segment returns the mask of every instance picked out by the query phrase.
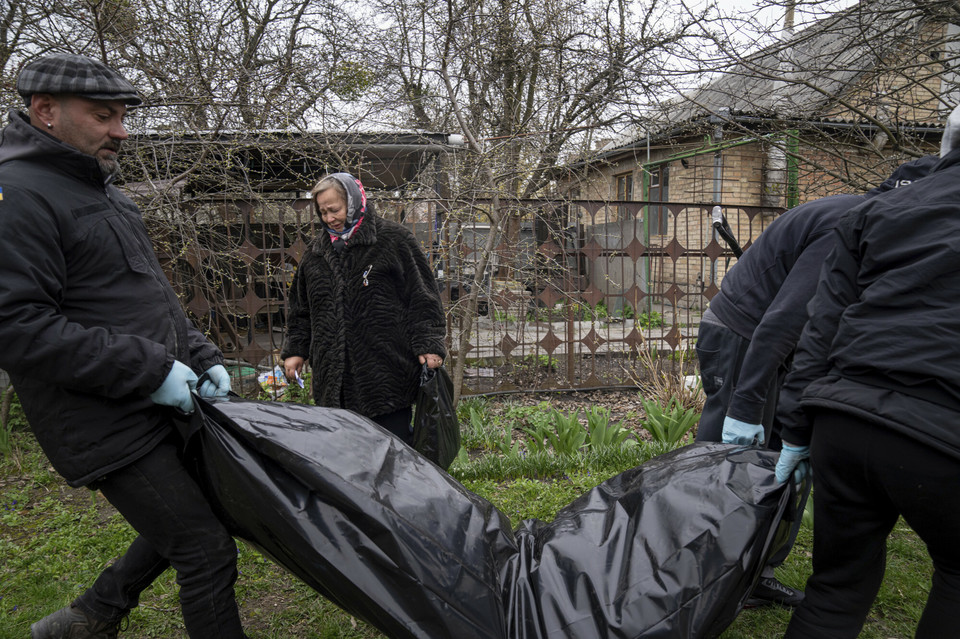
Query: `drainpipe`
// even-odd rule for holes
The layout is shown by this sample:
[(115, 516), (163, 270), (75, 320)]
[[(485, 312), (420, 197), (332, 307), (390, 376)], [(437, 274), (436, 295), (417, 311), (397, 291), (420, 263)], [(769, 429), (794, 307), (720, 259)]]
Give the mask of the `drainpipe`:
[(718, 147), (722, 145), (723, 137), (723, 123), (722, 118), (726, 109), (720, 109), (720, 116), (716, 117), (717, 125), (715, 128), (714, 138), (718, 144), (718, 146), (714, 154), (714, 174), (713, 178), (714, 186), (714, 203), (719, 204), (722, 198), (722, 171), (723, 167), (722, 156), (722, 147)]
[[(799, 199), (798, 186), (798, 164), (797, 160), (798, 144), (798, 131), (789, 129), (780, 137), (778, 142), (771, 148), (769, 160), (771, 168), (767, 188), (771, 191), (768, 195), (772, 201), (774, 195), (779, 204), (782, 187), (783, 202), (786, 208), (790, 209), (797, 205)], [(786, 5), (780, 40), (785, 43), (790, 41), (794, 35), (795, 9), (796, 1), (789, 0)], [(782, 77), (790, 77), (796, 69), (793, 47), (785, 47), (780, 54), (779, 68)], [(785, 96), (778, 96), (780, 102), (777, 115), (790, 111), (790, 105), (786, 103)], [(785, 87), (781, 84), (775, 91), (783, 91)]]
[(787, 183), (787, 153), (783, 147), (788, 141), (782, 137), (772, 141), (767, 152), (766, 167), (761, 197), (761, 205), (765, 207), (778, 207), (786, 203), (785, 197), (789, 189)]
[(787, 141), (786, 157), (787, 161), (786, 206), (789, 209), (796, 207), (799, 203), (799, 131), (795, 130), (790, 130), (786, 131)]
[[(710, 118), (711, 123), (715, 123), (714, 140), (717, 145), (714, 156), (713, 197), (715, 204), (720, 204), (722, 196), (722, 180), (723, 160), (722, 153), (723, 131), (723, 122), (729, 116), (729, 111), (726, 107), (718, 110), (718, 115), (712, 116)], [(717, 277), (717, 269), (716, 260), (711, 263), (710, 281), (715, 284)], [(709, 227), (714, 240), (719, 242), (720, 238), (716, 230), (712, 225)]]
[(788, 209), (793, 208), (799, 204), (799, 132), (794, 129), (786, 131), (772, 143), (767, 153), (767, 166), (765, 172), (761, 202), (762, 206), (771, 208), (783, 205)]

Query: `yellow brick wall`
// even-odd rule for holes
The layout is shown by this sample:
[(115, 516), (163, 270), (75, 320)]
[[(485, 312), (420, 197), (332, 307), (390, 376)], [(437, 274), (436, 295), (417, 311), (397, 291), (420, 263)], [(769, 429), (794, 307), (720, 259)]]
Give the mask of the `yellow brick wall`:
[[(872, 149), (854, 135), (835, 132), (817, 139), (808, 135), (803, 137), (798, 148), (797, 185), (800, 203), (839, 193), (859, 193), (878, 185), (902, 162), (913, 156)], [(769, 183), (771, 164), (769, 143), (750, 141), (721, 150), (720, 186), (719, 199), (731, 228), (742, 247), (746, 248), (774, 218), (779, 209), (746, 210), (742, 207), (786, 206), (786, 182), (788, 174), (784, 167), (780, 188)], [(695, 154), (692, 146), (676, 145), (650, 153), (652, 161), (682, 154), (686, 157), (661, 163), (668, 171), (667, 201), (679, 204), (672, 206), (667, 236), (650, 236), (649, 245), (653, 250), (665, 250), (673, 240), (687, 250), (704, 250), (713, 238), (710, 210), (715, 201), (715, 155), (713, 151)], [(705, 290), (713, 283), (718, 287), (726, 271), (736, 260), (724, 258), (714, 261), (705, 257), (689, 256), (676, 259), (665, 256), (642, 258), (649, 260), (651, 294), (664, 296), (674, 284), (688, 291)], [(635, 200), (644, 200), (642, 168), (631, 159), (592, 170), (578, 184), (579, 198), (609, 200), (612, 205), (599, 211), (594, 217), (583, 216), (583, 224), (617, 220), (617, 207), (612, 202), (616, 195), (615, 176), (632, 171)], [(698, 302), (692, 297), (680, 301), (681, 305), (693, 306)], [(929, 145), (923, 152), (935, 153), (936, 149)], [(721, 246), (727, 248), (722, 239), (716, 238)]]

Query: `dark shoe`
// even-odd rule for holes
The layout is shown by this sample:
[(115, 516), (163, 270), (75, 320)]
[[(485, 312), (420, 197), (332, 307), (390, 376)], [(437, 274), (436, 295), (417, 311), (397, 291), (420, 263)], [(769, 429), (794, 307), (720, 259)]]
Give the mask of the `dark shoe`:
[(751, 608), (774, 604), (790, 607), (797, 607), (804, 600), (804, 593), (781, 583), (775, 578), (761, 578), (744, 605), (744, 607)]
[(105, 622), (94, 619), (85, 614), (81, 609), (71, 605), (53, 613), (31, 625), (31, 639), (117, 639), (120, 622)]

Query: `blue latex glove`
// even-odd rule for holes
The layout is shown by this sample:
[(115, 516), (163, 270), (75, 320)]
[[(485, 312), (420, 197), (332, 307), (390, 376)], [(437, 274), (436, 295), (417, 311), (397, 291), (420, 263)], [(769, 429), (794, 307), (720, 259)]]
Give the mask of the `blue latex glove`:
[(196, 388), (197, 376), (189, 367), (180, 362), (175, 360), (162, 385), (149, 396), (157, 404), (176, 407), (187, 413), (193, 412), (194, 408), (193, 399), (191, 391)]
[(751, 424), (726, 416), (724, 420), (722, 435), (722, 441), (729, 444), (748, 445), (762, 445), (765, 438), (763, 424)]
[(797, 446), (783, 442), (779, 459), (775, 468), (775, 472), (776, 478), (779, 483), (785, 483), (793, 473), (795, 483), (802, 481), (808, 472), (808, 463), (805, 462), (809, 457), (809, 446)]
[(207, 369), (204, 374), (209, 379), (205, 379), (199, 388), (199, 395), (205, 398), (226, 397), (231, 389), (231, 382), (229, 374), (223, 365), (217, 364)]

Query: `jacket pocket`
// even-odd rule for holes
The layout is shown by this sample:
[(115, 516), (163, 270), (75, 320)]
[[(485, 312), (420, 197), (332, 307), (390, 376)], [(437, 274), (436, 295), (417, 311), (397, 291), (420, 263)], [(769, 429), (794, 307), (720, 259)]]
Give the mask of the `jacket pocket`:
[(132, 271), (141, 274), (151, 274), (148, 256), (144, 254), (144, 244), (152, 251), (152, 245), (148, 239), (139, 239), (128, 220), (123, 215), (105, 203), (76, 208), (71, 211), (77, 224), (79, 234), (78, 241), (103, 253), (102, 257), (108, 260), (115, 252), (112, 245), (116, 246), (119, 254)]
[(150, 256), (145, 253), (146, 249), (152, 252), (153, 248), (149, 238), (140, 238), (136, 232), (131, 228), (131, 224), (122, 214), (109, 216), (108, 221), (119, 239), (126, 260), (131, 269), (137, 273), (146, 274), (151, 273), (150, 264)]

